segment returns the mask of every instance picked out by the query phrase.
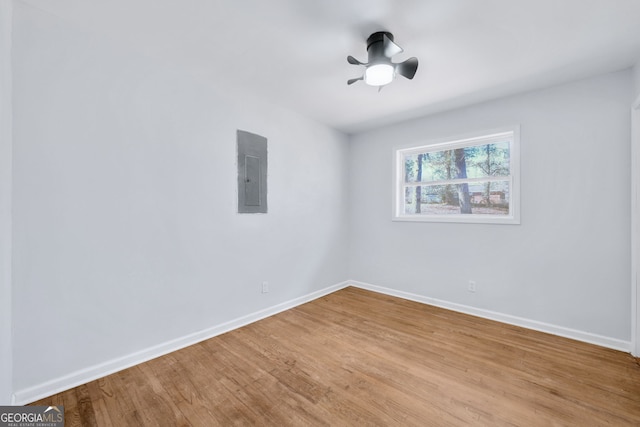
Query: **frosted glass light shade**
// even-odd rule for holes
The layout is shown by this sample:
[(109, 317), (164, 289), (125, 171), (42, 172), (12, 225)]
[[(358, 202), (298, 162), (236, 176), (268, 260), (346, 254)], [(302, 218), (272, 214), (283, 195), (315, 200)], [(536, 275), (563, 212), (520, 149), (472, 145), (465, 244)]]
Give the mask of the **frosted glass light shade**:
[(367, 67), (364, 76), (365, 83), (372, 86), (381, 86), (385, 85), (389, 83), (393, 80), (395, 74), (395, 70), (393, 66), (389, 64), (376, 64)]

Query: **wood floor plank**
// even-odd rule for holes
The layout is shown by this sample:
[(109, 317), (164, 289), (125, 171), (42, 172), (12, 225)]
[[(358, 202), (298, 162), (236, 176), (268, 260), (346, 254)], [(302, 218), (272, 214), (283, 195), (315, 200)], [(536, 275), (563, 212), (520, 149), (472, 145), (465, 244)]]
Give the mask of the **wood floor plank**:
[(640, 364), (629, 354), (355, 288), (347, 288), (263, 320), (40, 401), (38, 405), (64, 404), (67, 426), (227, 426), (231, 425), (316, 426), (388, 425), (409, 426), (443, 426), (476, 425), (499, 426), (640, 425)]

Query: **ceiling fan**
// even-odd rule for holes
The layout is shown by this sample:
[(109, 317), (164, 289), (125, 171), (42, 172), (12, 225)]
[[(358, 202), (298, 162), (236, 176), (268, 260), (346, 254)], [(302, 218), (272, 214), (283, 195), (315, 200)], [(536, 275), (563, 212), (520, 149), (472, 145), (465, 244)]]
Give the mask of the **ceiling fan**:
[(366, 66), (364, 74), (361, 77), (348, 80), (347, 84), (350, 85), (360, 80), (364, 80), (365, 83), (372, 86), (378, 86), (379, 90), (384, 86), (392, 82), (396, 75), (399, 74), (409, 79), (413, 78), (417, 70), (418, 64), (418, 59), (414, 57), (408, 59), (400, 63), (392, 63), (391, 58), (395, 55), (404, 51), (402, 48), (393, 42), (394, 38), (390, 32), (379, 31), (372, 34), (368, 37), (367, 41), (368, 63), (361, 62), (349, 55), (347, 59), (350, 64), (357, 65), (362, 65)]

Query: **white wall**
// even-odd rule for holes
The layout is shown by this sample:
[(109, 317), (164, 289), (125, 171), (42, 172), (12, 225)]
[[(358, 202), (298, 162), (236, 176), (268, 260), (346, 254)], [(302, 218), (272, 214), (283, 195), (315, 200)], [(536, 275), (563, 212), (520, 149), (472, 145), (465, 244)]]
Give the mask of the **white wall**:
[(640, 97), (640, 59), (639, 59), (633, 68), (633, 73), (634, 89), (633, 93), (635, 94), (635, 98), (636, 98)]
[[(629, 116), (631, 72), (627, 70), (586, 80), (489, 102), (352, 136), (350, 147), (351, 216), (350, 227), (350, 278), (374, 285), (596, 335), (628, 343), (630, 339), (630, 125)], [(491, 225), (391, 222), (392, 148), (398, 144), (417, 143), (506, 126), (521, 124), (521, 225)], [(469, 280), (477, 281), (477, 293), (469, 293), (466, 288)]]
[(634, 203), (632, 209), (632, 263), (634, 263), (632, 267), (632, 317), (632, 335), (633, 347), (632, 352), (636, 357), (640, 357), (640, 282), (638, 279), (638, 273), (640, 270), (640, 212), (638, 205), (640, 198), (640, 173), (637, 172), (640, 167), (640, 59), (633, 68), (634, 85), (633, 92), (634, 99), (631, 113), (632, 117), (632, 192), (631, 196)]
[(11, 31), (12, 23), (11, 2), (7, 0), (0, 0), (0, 405), (7, 405), (11, 403), (12, 385), (12, 341), (11, 332), (12, 314), (11, 291), (11, 213), (12, 169), (11, 90)]
[[(15, 389), (19, 391), (178, 338), (325, 288), (347, 279), (347, 221), (346, 172), (348, 144), (345, 136), (293, 113), (257, 101), (223, 87), (209, 87), (177, 67), (155, 61), (90, 35), (46, 14), (18, 2), (14, 7), (14, 301)], [(236, 128), (268, 137), (269, 160), (268, 215), (236, 215)], [(261, 282), (268, 279), (271, 293), (261, 294)]]

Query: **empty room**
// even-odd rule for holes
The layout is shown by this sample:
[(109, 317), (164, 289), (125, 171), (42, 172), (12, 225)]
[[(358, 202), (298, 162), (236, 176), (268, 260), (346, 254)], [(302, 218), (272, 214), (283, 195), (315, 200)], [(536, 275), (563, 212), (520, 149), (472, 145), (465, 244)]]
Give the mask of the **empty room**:
[(278, 0), (0, 0), (0, 425), (98, 426), (333, 425), (459, 426), (640, 425), (640, 295), (637, 274), (640, 263), (640, 0), (346, 0), (342, 1)]

